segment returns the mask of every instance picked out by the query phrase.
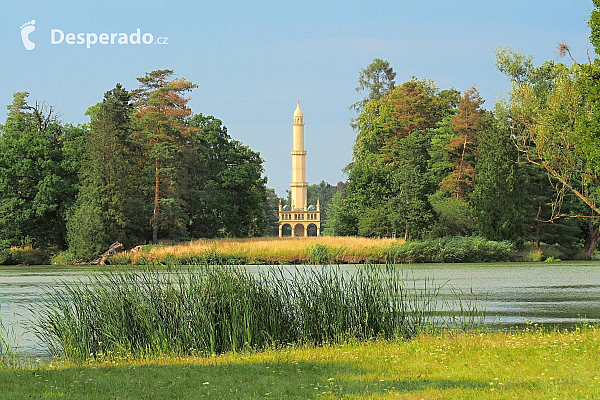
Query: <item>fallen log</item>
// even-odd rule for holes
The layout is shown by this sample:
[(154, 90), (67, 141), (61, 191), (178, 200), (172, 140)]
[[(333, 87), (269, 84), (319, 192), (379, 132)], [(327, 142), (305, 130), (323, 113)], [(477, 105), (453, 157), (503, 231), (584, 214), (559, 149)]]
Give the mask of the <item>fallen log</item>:
[(108, 257), (124, 250), (124, 246), (120, 243), (116, 242), (111, 245), (107, 251), (103, 253), (95, 260), (91, 262), (90, 261), (90, 265), (105, 265), (106, 260)]

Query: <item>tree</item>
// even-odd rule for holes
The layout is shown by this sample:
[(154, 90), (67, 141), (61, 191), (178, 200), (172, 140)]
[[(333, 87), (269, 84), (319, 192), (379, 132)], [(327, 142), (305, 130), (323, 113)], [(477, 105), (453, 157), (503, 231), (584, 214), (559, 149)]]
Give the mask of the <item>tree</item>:
[[(368, 91), (368, 95), (363, 99), (351, 105), (349, 109), (354, 109), (358, 114), (362, 113), (366, 104), (373, 100), (379, 100), (385, 95), (395, 88), (395, 83), (394, 79), (396, 75), (388, 61), (376, 57), (366, 68), (361, 69), (359, 76), (359, 86), (354, 89), (358, 92)], [(351, 125), (353, 128), (357, 128), (356, 120), (352, 120)]]
[(477, 168), (473, 178), (474, 186), (469, 202), (476, 228), (478, 234), (490, 240), (508, 240), (520, 244), (523, 239), (523, 216), (524, 200), (522, 196), (522, 187), (519, 181), (518, 153), (512, 142), (508, 129), (502, 129), (495, 121), (491, 120), (486, 125), (485, 129), (480, 133), (481, 137), (478, 145)]
[(185, 189), (179, 177), (182, 149), (189, 133), (189, 129), (185, 122), (193, 113), (187, 105), (189, 99), (183, 95), (198, 86), (184, 78), (173, 79), (173, 70), (155, 70), (138, 79), (141, 87), (131, 93), (135, 101), (136, 111), (134, 115), (138, 139), (144, 146), (153, 180), (152, 215), (149, 220), (152, 230), (152, 239), (154, 243), (158, 242), (159, 229), (164, 230), (166, 235), (172, 238), (182, 238), (187, 236), (186, 223), (190, 218), (184, 214), (185, 207), (182, 203), (181, 194)]
[(266, 192), (266, 196), (265, 211), (269, 225), (269, 236), (278, 236), (279, 228), (279, 203), (280, 199), (273, 188), (267, 188)]
[(16, 92), (12, 104), (8, 107), (9, 112), (6, 122), (1, 128), (0, 143), (0, 240), (3, 247), (30, 245), (38, 248), (53, 247), (64, 249), (66, 242), (66, 220), (71, 211), (77, 191), (78, 182), (77, 173), (87, 133), (83, 127), (62, 124), (57, 118), (53, 107), (41, 102), (31, 106), (27, 102), (28, 92)]
[[(385, 232), (398, 231), (407, 238), (423, 238), (435, 220), (435, 213), (428, 199), (435, 188), (428, 174), (430, 138), (429, 131), (455, 110), (449, 92), (441, 92), (429, 81), (413, 79), (395, 88), (380, 99), (370, 101), (358, 118), (358, 131), (353, 154), (353, 161), (346, 168), (348, 175), (348, 197), (342, 201), (342, 207), (337, 209), (336, 222), (343, 221), (357, 225), (344, 227), (343, 231), (368, 236), (377, 236)], [(376, 226), (368, 221), (382, 216), (382, 210), (387, 210), (387, 218), (381, 220), (382, 226)]]
[[(547, 222), (552, 222), (560, 218), (588, 218), (588, 236), (583, 250), (591, 257), (600, 239), (600, 233), (597, 222), (600, 215), (600, 211), (597, 206), (599, 198), (598, 190), (600, 182), (598, 176), (599, 169), (594, 161), (599, 137), (593, 128), (596, 115), (594, 111), (598, 100), (592, 95), (594, 86), (586, 83), (593, 81), (593, 66), (585, 67), (575, 63), (570, 69), (563, 64), (545, 63), (540, 67), (532, 67), (531, 58), (526, 58), (507, 49), (498, 50), (497, 64), (500, 70), (508, 74), (514, 84), (509, 104), (500, 103), (497, 107), (497, 113), (508, 121), (515, 144), (525, 160), (546, 170), (555, 189), (556, 196), (553, 201), (552, 213)], [(569, 214), (562, 207), (566, 193), (571, 193), (587, 206), (588, 212), (584, 214)]]
[(473, 177), (475, 173), (475, 152), (480, 131), (484, 123), (484, 111), (480, 108), (484, 102), (476, 89), (472, 87), (465, 92), (458, 104), (458, 113), (454, 114), (450, 119), (452, 128), (455, 133), (446, 146), (446, 150), (451, 154), (451, 159), (454, 165), (452, 173), (443, 179), (441, 183), (441, 188), (448, 188), (451, 193), (455, 196), (457, 200), (466, 200), (473, 184)]
[(316, 205), (318, 200), (320, 207), (321, 228), (327, 226), (328, 215), (328, 211), (330, 206), (332, 202), (332, 198), (335, 193), (338, 189), (338, 187), (334, 186), (327, 182), (322, 181), (318, 184), (313, 184), (308, 186), (307, 191), (307, 201), (309, 205)]
[(328, 216), (326, 225), (323, 230), (323, 235), (328, 236), (350, 236), (358, 234), (358, 217), (355, 212), (357, 208), (351, 204), (347, 204), (347, 183), (333, 195), (331, 205), (328, 210)]
[(266, 178), (262, 177), (263, 169), (263, 161), (259, 153), (253, 151), (238, 141), (231, 139), (221, 121), (211, 116), (197, 114), (187, 122), (190, 128), (190, 146), (186, 153), (186, 163), (190, 189), (184, 199), (188, 207), (188, 214), (192, 216), (189, 226), (190, 234), (195, 237), (237, 237), (260, 236), (268, 234), (269, 223), (266, 212), (267, 202)]
[(69, 219), (67, 224), (69, 248), (77, 259), (86, 261), (94, 258), (109, 247), (111, 243), (118, 241), (128, 247), (144, 242), (146, 238), (143, 219), (144, 211), (148, 206), (143, 200), (143, 193), (141, 189), (142, 161), (139, 156), (139, 147), (133, 139), (130, 119), (133, 111), (129, 93), (118, 83), (115, 88), (105, 93), (103, 101), (89, 109), (91, 130), (79, 173), (81, 183), (74, 213)]

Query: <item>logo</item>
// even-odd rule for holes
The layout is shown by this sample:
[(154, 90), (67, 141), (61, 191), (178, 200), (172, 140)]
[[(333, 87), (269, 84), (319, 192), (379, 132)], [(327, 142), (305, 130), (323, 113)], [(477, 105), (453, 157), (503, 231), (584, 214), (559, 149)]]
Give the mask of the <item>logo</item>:
[(35, 30), (35, 20), (31, 20), (31, 21), (24, 24), (20, 27), (21, 31), (21, 36), (23, 44), (26, 50), (33, 50), (35, 47), (35, 43), (34, 43), (29, 39), (29, 35)]
[(98, 34), (93, 32), (65, 33), (59, 29), (51, 29), (51, 44), (54, 45), (64, 43), (68, 45), (85, 45), (88, 49), (97, 44), (104, 45), (124, 45), (131, 44), (138, 45), (140, 44), (149, 45), (153, 44), (164, 45), (168, 44), (168, 37), (158, 37), (155, 41), (153, 33), (142, 33), (139, 28), (134, 32), (130, 34), (122, 32), (106, 32)]
[[(57, 45), (64, 44), (69, 45), (83, 45), (88, 49), (95, 45), (168, 45), (168, 37), (164, 36), (155, 37), (151, 32), (143, 32), (138, 28), (132, 32), (104, 32), (100, 33), (88, 32), (65, 32), (60, 29), (51, 29), (50, 34), (50, 45)], [(33, 50), (36, 45), (29, 39), (29, 35), (35, 30), (35, 20), (32, 20), (20, 26), (22, 42), (26, 50)]]

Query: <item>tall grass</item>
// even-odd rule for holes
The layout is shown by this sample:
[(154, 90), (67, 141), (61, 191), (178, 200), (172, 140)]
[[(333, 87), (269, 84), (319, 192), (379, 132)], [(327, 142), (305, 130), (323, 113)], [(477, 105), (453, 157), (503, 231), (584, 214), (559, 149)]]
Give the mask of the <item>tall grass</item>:
[(356, 263), (375, 258), (384, 249), (394, 243), (403, 243), (403, 240), (389, 239), (375, 239), (355, 237), (322, 237), (259, 238), (243, 239), (207, 239), (188, 242), (171, 246), (163, 245), (148, 245), (136, 252), (125, 252), (111, 258), (110, 263), (115, 264), (130, 264), (145, 265), (150, 264), (154, 261), (184, 265), (193, 265), (205, 263), (216, 264), (301, 264), (309, 263), (314, 257), (313, 252), (326, 249), (332, 263)]
[(304, 238), (291, 237), (283, 238), (221, 239), (192, 241), (172, 246), (162, 245), (145, 245), (138, 251), (123, 252), (110, 258), (109, 263), (116, 264), (152, 265), (158, 263), (177, 265), (220, 264), (262, 264), (352, 264), (370, 262), (374, 263), (473, 262), (507, 261), (513, 256), (515, 249), (511, 243), (491, 241), (481, 237), (450, 237), (408, 242), (398, 239), (378, 239), (354, 237), (312, 237)]
[[(37, 332), (38, 337), (46, 343), (53, 354), (78, 359), (113, 353), (135, 356), (159, 354), (212, 354), (249, 349), (258, 350), (295, 344), (313, 344), (334, 343), (354, 339), (361, 341), (376, 338), (410, 338), (422, 331), (442, 324), (436, 312), (440, 287), (429, 285), (422, 289), (407, 287), (401, 270), (392, 266), (371, 266), (358, 269), (356, 273), (343, 272), (337, 267), (329, 267), (288, 270), (277, 268), (255, 275), (240, 267), (202, 266), (191, 270), (170, 272), (148, 269), (140, 271), (114, 272), (95, 277), (92, 282), (59, 286), (49, 290)], [(464, 310), (465, 316), (475, 310)]]
[(0, 315), (0, 369), (6, 367), (10, 367), (16, 365), (17, 359), (16, 354), (13, 343), (9, 338), (11, 335), (9, 328), (5, 326), (2, 320), (1, 313)]

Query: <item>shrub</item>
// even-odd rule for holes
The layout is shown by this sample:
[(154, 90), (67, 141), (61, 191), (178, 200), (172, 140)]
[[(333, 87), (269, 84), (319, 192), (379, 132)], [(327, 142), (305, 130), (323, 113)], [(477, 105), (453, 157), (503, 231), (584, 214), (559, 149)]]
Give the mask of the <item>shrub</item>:
[(50, 259), (50, 255), (47, 251), (39, 249), (35, 249), (29, 246), (21, 248), (19, 247), (14, 247), (10, 249), (10, 254), (7, 260), (7, 263), (14, 264), (34, 265), (38, 265), (49, 264)]
[(421, 263), (426, 262), (443, 263), (466, 262), (484, 262), (507, 261), (514, 251), (514, 246), (509, 242), (504, 241), (502, 242), (490, 241), (480, 237), (442, 237), (444, 238), (432, 239), (419, 242), (413, 241), (397, 245), (393, 244), (388, 247), (379, 255), (388, 262), (410, 262)]
[(75, 254), (71, 251), (67, 250), (56, 253), (51, 259), (51, 263), (54, 265), (71, 265), (79, 261), (79, 260), (76, 259)]

